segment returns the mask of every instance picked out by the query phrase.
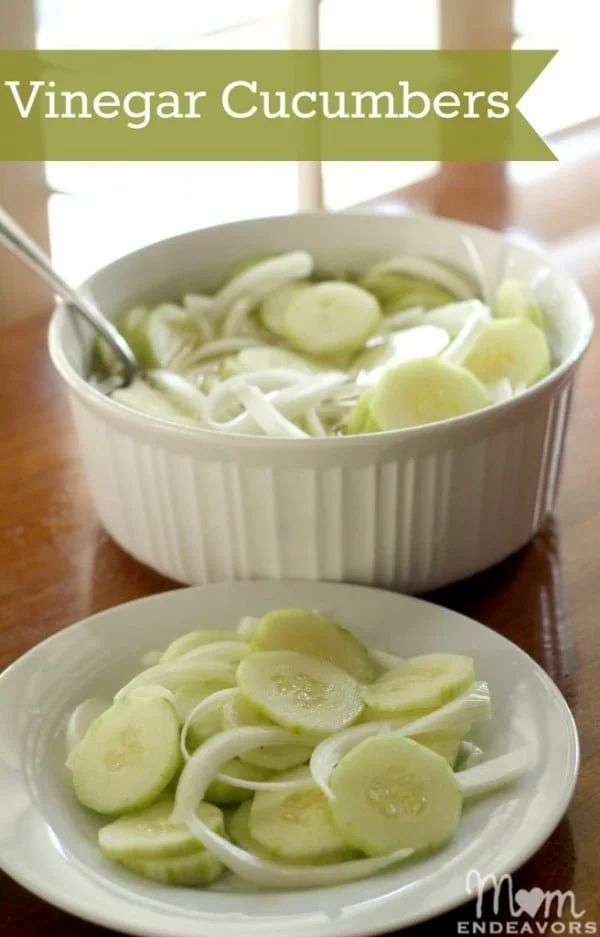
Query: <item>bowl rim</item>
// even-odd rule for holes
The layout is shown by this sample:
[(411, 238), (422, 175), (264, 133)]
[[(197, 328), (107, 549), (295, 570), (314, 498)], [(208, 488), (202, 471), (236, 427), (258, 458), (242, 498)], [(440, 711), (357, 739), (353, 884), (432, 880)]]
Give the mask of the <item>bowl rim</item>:
[[(518, 409), (529, 401), (533, 402), (550, 388), (560, 384), (563, 378), (576, 367), (589, 347), (595, 327), (594, 317), (586, 297), (576, 281), (558, 265), (554, 264), (541, 250), (519, 244), (514, 246), (544, 263), (548, 269), (561, 274), (572, 291), (582, 328), (578, 342), (568, 356), (542, 379), (512, 399), (455, 417), (427, 424), (360, 434), (303, 438), (242, 434), (180, 424), (133, 409), (106, 395), (79, 374), (71, 364), (64, 352), (59, 332), (62, 320), (68, 315), (65, 303), (59, 303), (52, 314), (48, 329), (48, 347), (51, 360), (58, 373), (78, 396), (106, 414), (143, 429), (152, 429), (158, 434), (189, 441), (209, 441), (264, 450), (266, 445), (278, 448), (293, 445), (305, 449), (313, 447), (367, 446), (379, 439), (382, 444), (419, 437), (432, 437), (449, 430), (488, 421), (496, 416)], [(208, 234), (211, 230), (300, 218), (351, 217), (357, 218), (390, 217), (379, 212), (349, 211), (345, 212), (303, 212), (238, 220), (183, 232), (142, 246), (119, 257), (95, 271), (78, 286), (84, 290), (91, 278), (134, 255), (162, 244), (198, 234)], [(397, 215), (398, 219), (421, 219), (435, 222), (448, 229), (457, 226), (503, 240), (509, 240), (503, 232), (468, 222), (420, 212)]]

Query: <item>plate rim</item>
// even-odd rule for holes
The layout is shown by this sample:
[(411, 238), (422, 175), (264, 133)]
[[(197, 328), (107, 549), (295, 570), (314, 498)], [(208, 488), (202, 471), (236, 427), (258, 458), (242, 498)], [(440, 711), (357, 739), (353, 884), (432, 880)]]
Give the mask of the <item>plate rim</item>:
[[(61, 628), (27, 650), (0, 673), (0, 700), (6, 679), (12, 679), (15, 673), (30, 664), (48, 645), (65, 640), (65, 636), (83, 626), (94, 625), (97, 620), (110, 616), (119, 610), (161, 599), (167, 600), (180, 593), (214, 591), (234, 588), (241, 586), (250, 590), (275, 584), (297, 588), (325, 586), (335, 591), (360, 591), (365, 593), (382, 594), (413, 603), (439, 609), (444, 613), (464, 620), (491, 633), (527, 660), (559, 704), (570, 756), (565, 777), (566, 784), (560, 799), (536, 836), (517, 849), (509, 861), (491, 870), (487, 875), (511, 874), (531, 858), (553, 833), (569, 807), (579, 775), (581, 754), (577, 725), (572, 712), (560, 689), (540, 664), (520, 646), (493, 628), (463, 613), (420, 597), (367, 585), (326, 580), (295, 579), (287, 580), (257, 579), (242, 581), (226, 581), (201, 585), (183, 586), (129, 600), (98, 611)], [(82, 920), (136, 937), (173, 937), (172, 927), (145, 923), (138, 925), (121, 923), (108, 913), (96, 912), (95, 908), (82, 907), (63, 891), (34, 884), (27, 876), (13, 870), (0, 844), (0, 868), (19, 885), (51, 905)], [(431, 920), (472, 901), (472, 897), (459, 895), (448, 899), (432, 912), (429, 908), (418, 909), (397, 924), (368, 927), (360, 924), (360, 920), (340, 922), (335, 937), (372, 937), (391, 932), (389, 927), (400, 930)], [(317, 937), (322, 932), (318, 927), (312, 931), (307, 924), (307, 937), (313, 933)], [(281, 925), (284, 936), (286, 925)]]

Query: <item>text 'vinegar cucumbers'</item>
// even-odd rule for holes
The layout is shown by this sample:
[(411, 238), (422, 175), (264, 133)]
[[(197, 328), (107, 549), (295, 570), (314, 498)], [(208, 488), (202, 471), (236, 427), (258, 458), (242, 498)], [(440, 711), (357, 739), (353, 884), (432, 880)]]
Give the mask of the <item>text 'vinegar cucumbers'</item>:
[(348, 631), (333, 621), (309, 609), (281, 609), (269, 613), (262, 618), (252, 639), (251, 648), (260, 651), (279, 650), (298, 651), (326, 660), (344, 670), (360, 682), (367, 682), (373, 679), (374, 673), (373, 663), (366, 648)]
[(322, 282), (297, 293), (286, 307), (284, 314), (285, 337), (298, 350), (318, 356), (327, 356), (360, 350), (367, 338), (379, 327), (381, 316), (378, 302), (372, 294), (350, 283), (332, 282)]
[(370, 414), (377, 425), (383, 430), (398, 429), (440, 421), (481, 409), (489, 404), (489, 397), (482, 383), (465, 368), (437, 358), (424, 358), (405, 362), (388, 371), (376, 387), (369, 404)]
[(492, 384), (504, 378), (508, 378), (513, 386), (524, 384), (527, 388), (540, 380), (549, 372), (552, 364), (550, 351), (547, 340), (543, 331), (527, 319), (512, 317), (493, 320), (485, 324), (463, 362), (464, 367), (473, 373), (483, 383)]
[(258, 709), (279, 725), (292, 731), (322, 735), (339, 730), (353, 723), (361, 714), (363, 707), (358, 683), (344, 671), (328, 662), (303, 653), (282, 650), (253, 653), (242, 661), (237, 670), (238, 683), (244, 694)]
[(80, 802), (91, 809), (103, 814), (119, 814), (142, 808), (152, 803), (167, 786), (180, 766), (179, 723), (173, 707), (167, 700), (155, 696), (142, 699), (127, 698), (119, 700), (91, 724), (73, 754), (72, 771), (73, 788)]
[(362, 688), (363, 699), (371, 709), (379, 713), (399, 713), (436, 708), (452, 700), (474, 683), (475, 676), (472, 658), (460, 655), (439, 653), (419, 656), (407, 659), (397, 666), (386, 672), (373, 683)]
[[(334, 824), (326, 796), (315, 786), (304, 789), (279, 793), (271, 791), (257, 792), (252, 803), (249, 814), (249, 833), (271, 855), (288, 860), (308, 862), (326, 859), (339, 862), (352, 857), (352, 851)], [(290, 780), (310, 775), (307, 768), (298, 768), (282, 775), (281, 780)]]
[(347, 842), (370, 855), (385, 855), (405, 846), (420, 851), (433, 848), (449, 840), (455, 834), (462, 808), (462, 791), (447, 761), (439, 755), (412, 740), (391, 734), (367, 738), (343, 757), (332, 773), (329, 783), (335, 798), (329, 803), (333, 818)]
[[(173, 798), (164, 797), (151, 806), (118, 819), (100, 829), (98, 835), (99, 848), (107, 857), (119, 860), (128, 859), (162, 859), (186, 855), (198, 851), (199, 847), (198, 841), (184, 824), (173, 824), (170, 819), (174, 805)], [(223, 833), (224, 829), (223, 815), (217, 807), (208, 803), (200, 803), (197, 813), (214, 831)]]

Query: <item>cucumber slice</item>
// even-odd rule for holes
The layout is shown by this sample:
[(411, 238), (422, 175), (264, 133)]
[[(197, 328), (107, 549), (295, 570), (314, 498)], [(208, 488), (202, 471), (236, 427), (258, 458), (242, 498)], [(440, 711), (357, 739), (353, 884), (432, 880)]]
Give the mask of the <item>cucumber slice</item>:
[(119, 864), (131, 871), (157, 883), (181, 886), (196, 886), (209, 884), (219, 877), (225, 866), (209, 852), (203, 849), (189, 855), (162, 859), (142, 859), (132, 858), (119, 860)]
[(370, 855), (384, 855), (402, 847), (409, 847), (419, 851), (436, 847), (452, 838), (458, 825), (462, 807), (462, 791), (448, 763), (436, 753), (412, 740), (391, 735), (371, 737), (361, 742), (341, 759), (331, 775), (330, 784), (335, 798), (329, 803), (333, 818), (347, 842)]
[(275, 368), (280, 369), (290, 369), (306, 373), (312, 373), (315, 369), (302, 357), (284, 349), (275, 347), (252, 347), (240, 350), (235, 359), (237, 366), (236, 371), (250, 372)]
[[(118, 819), (99, 830), (98, 839), (100, 850), (109, 858), (118, 860), (135, 859), (163, 859), (187, 855), (199, 851), (199, 842), (186, 825), (170, 823), (170, 818), (175, 805), (173, 799), (165, 797), (148, 808)], [(207, 803), (200, 803), (197, 813), (201, 820), (217, 833), (224, 834), (224, 821), (222, 812), (214, 805)]]
[[(253, 790), (231, 785), (224, 781), (215, 778), (209, 785), (204, 795), (206, 801), (217, 804), (235, 804), (240, 803), (253, 797)], [(262, 768), (242, 762), (238, 757), (228, 761), (221, 766), (220, 773), (250, 781), (264, 781), (269, 779), (270, 773)]]
[(391, 314), (415, 307), (429, 309), (455, 302), (457, 297), (454, 293), (435, 283), (402, 273), (387, 271), (369, 274), (363, 278), (360, 285), (374, 295), (378, 300), (385, 315)]
[(147, 319), (145, 326), (145, 337), (147, 342), (148, 354), (147, 367), (168, 367), (175, 354), (185, 346), (195, 347), (203, 342), (204, 335), (195, 317), (186, 312), (183, 308), (172, 303), (164, 303), (152, 310)]
[[(266, 746), (248, 751), (239, 756), (240, 760), (247, 764), (270, 770), (279, 771), (287, 770), (307, 762), (311, 754), (312, 746), (306, 745), (282, 745), (280, 746)], [(243, 697), (236, 697), (224, 705), (222, 713), (222, 723), (224, 729), (238, 728), (247, 725), (255, 725), (274, 726), (273, 722), (264, 716)]]
[[(284, 792), (258, 791), (255, 795), (249, 813), (249, 833), (268, 853), (279, 858), (300, 862), (328, 859), (332, 861), (342, 861), (352, 857), (352, 851), (334, 824), (326, 797), (316, 786), (300, 790)], [(311, 776), (307, 767), (301, 767), (281, 775), (280, 780), (293, 780)]]
[(157, 798), (169, 783), (180, 766), (179, 735), (178, 719), (171, 704), (162, 698), (148, 697), (143, 699), (127, 698), (118, 701), (92, 723), (74, 752), (72, 767), (72, 777), (75, 794), (82, 804), (100, 813), (115, 814), (129, 812), (147, 806)]
[(292, 345), (301, 351), (318, 356), (324, 356), (359, 350), (371, 334), (378, 328), (381, 318), (379, 304), (373, 295), (353, 284), (336, 282), (323, 282), (305, 289), (292, 298), (284, 313), (285, 336)]
[(231, 265), (223, 282), (226, 283), (255, 266), (267, 260), (271, 259), (278, 255), (271, 253), (264, 252), (239, 259)]
[(212, 629), (200, 629), (184, 634), (171, 642), (161, 656), (161, 662), (167, 662), (178, 658), (201, 646), (208, 644), (229, 641), (238, 641), (242, 642), (246, 640), (244, 636), (235, 631)]
[(116, 389), (110, 395), (112, 399), (130, 408), (167, 421), (196, 427), (200, 426), (201, 422), (176, 406), (174, 402), (163, 393), (148, 385), (144, 380), (137, 378), (126, 387)]
[(329, 662), (306, 654), (293, 651), (265, 651), (252, 654), (241, 662), (237, 672), (238, 683), (244, 694), (258, 709), (279, 725), (292, 731), (322, 735), (342, 729), (356, 721), (363, 708), (359, 686), (347, 673)]
[(238, 807), (229, 820), (227, 827), (228, 834), (232, 842), (251, 853), (258, 855), (264, 858), (269, 858), (270, 854), (251, 834), (249, 824), (252, 802), (248, 799)]
[(498, 318), (514, 317), (525, 318), (540, 328), (544, 329), (544, 319), (542, 310), (536, 295), (532, 289), (522, 282), (510, 279), (505, 279), (500, 284), (496, 292), (494, 308), (495, 314)]
[(364, 392), (354, 406), (351, 412), (348, 420), (347, 429), (347, 434), (357, 434), (369, 431), (367, 428), (371, 421), (370, 410), (370, 405), (376, 388), (371, 387)]
[(263, 326), (271, 333), (282, 338), (286, 338), (285, 316), (287, 308), (293, 299), (308, 288), (310, 284), (305, 281), (289, 283), (275, 290), (264, 299), (259, 308), (259, 318)]
[(275, 651), (280, 650), (295, 651), (314, 656), (327, 661), (344, 670), (360, 682), (368, 682), (374, 678), (374, 667), (368, 651), (350, 632), (331, 620), (309, 609), (283, 609), (270, 612), (262, 618), (252, 639), (251, 651)]
[(380, 381), (370, 402), (370, 413), (376, 424), (383, 430), (395, 429), (431, 423), (462, 415), (486, 407), (490, 402), (486, 390), (477, 378), (463, 367), (435, 358), (428, 358), (405, 362), (388, 371)]
[[(183, 724), (194, 707), (203, 700), (220, 690), (227, 688), (230, 684), (220, 681), (191, 681), (181, 684), (174, 692), (174, 706), (180, 721)], [(188, 750), (193, 751), (208, 738), (221, 730), (222, 726), (222, 709), (216, 708), (194, 719), (188, 730), (186, 738)]]
[(552, 364), (550, 350), (544, 332), (527, 319), (513, 317), (493, 320), (486, 324), (463, 361), (463, 365), (484, 383), (491, 384), (505, 377), (509, 379), (513, 386), (522, 383), (528, 388), (549, 373)]
[(452, 700), (471, 685), (475, 678), (473, 658), (461, 655), (440, 653), (419, 656), (407, 659), (401, 664), (385, 673), (374, 683), (362, 688), (363, 700), (375, 711), (385, 714), (392, 712), (402, 713), (436, 708)]

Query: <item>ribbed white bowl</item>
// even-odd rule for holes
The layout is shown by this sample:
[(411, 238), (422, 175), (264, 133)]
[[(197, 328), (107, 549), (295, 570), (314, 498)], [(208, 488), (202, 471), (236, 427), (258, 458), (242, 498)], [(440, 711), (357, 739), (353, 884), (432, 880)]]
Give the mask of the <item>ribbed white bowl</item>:
[(212, 291), (234, 259), (262, 251), (307, 248), (323, 268), (360, 267), (394, 253), (411, 250), (465, 267), (460, 235), (468, 233), (479, 249), (492, 282), (504, 274), (531, 279), (544, 274), (539, 286), (548, 315), (551, 342), (559, 365), (549, 377), (514, 401), (444, 423), (367, 436), (304, 440), (235, 436), (178, 427), (128, 409), (99, 394), (83, 379), (91, 334), (59, 307), (50, 326), (50, 349), (55, 366), (67, 382), (89, 482), (100, 519), (114, 539), (138, 559), (179, 581), (193, 583), (256, 578), (309, 578), (374, 583), (413, 593), (431, 589), (480, 571), (512, 553), (530, 539), (554, 505), (560, 473), (574, 372), (593, 330), (589, 308), (575, 284), (543, 258), (487, 230), (424, 216), (394, 218), (375, 215), (301, 215), (233, 224), (186, 234), (145, 248), (106, 267), (89, 280), (87, 288), (100, 307), (115, 316), (134, 303), (175, 299), (187, 291)]

